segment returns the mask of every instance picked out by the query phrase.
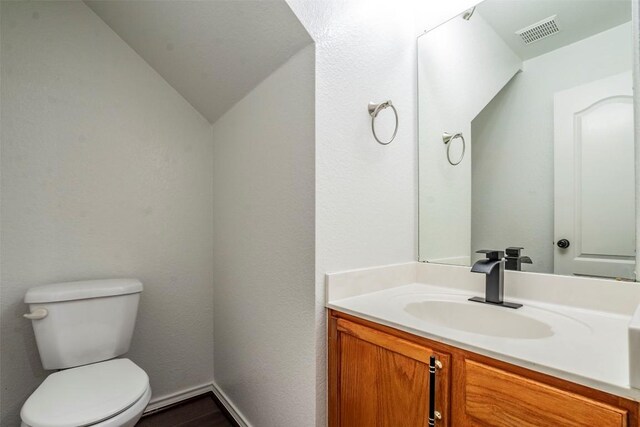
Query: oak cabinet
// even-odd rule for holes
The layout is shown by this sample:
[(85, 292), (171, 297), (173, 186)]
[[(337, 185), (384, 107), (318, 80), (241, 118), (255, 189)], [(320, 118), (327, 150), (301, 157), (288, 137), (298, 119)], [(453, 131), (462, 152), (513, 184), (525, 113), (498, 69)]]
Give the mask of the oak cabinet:
[(329, 427), (428, 427), (430, 416), (439, 415), (434, 418), (434, 426), (522, 427), (581, 426), (615, 427), (640, 426), (638, 419), (639, 403), (447, 345), (334, 311), (329, 312)]
[[(344, 319), (337, 319), (335, 343), (339, 349), (339, 376), (336, 392), (341, 396), (337, 416), (340, 426), (377, 426), (384, 427), (407, 426), (428, 426), (429, 418), (435, 419), (438, 414), (443, 426), (449, 425), (443, 414), (448, 414), (449, 381), (448, 377), (450, 361), (450, 355), (435, 351), (431, 348), (390, 335)], [(434, 407), (430, 413), (430, 394), (434, 394)], [(430, 364), (435, 373), (430, 376)], [(435, 384), (431, 384), (431, 378), (437, 378)], [(436, 357), (432, 363), (431, 356)]]
[(516, 425), (523, 427), (534, 426), (601, 426), (627, 426), (628, 411), (622, 408), (602, 403), (587, 397), (565, 391), (504, 370), (466, 359), (464, 363), (464, 372), (463, 376), (464, 394), (463, 410), (460, 415), (461, 425), (485, 425), (505, 427)]

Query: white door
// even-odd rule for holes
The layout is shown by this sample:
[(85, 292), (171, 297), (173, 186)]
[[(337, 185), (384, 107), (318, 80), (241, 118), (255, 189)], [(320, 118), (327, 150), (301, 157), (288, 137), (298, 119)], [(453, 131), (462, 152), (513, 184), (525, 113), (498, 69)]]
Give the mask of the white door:
[(555, 219), (554, 272), (560, 274), (635, 279), (635, 191), (633, 102), (632, 79), (630, 73), (623, 73), (557, 93), (554, 97), (554, 139), (555, 199), (554, 215)]

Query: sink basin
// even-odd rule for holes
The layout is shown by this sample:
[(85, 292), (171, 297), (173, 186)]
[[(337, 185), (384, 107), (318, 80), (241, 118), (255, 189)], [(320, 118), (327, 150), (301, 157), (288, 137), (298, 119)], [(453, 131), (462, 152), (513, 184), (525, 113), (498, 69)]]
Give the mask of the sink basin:
[(449, 328), (477, 334), (506, 338), (533, 339), (547, 338), (555, 334), (550, 325), (540, 320), (525, 315), (517, 310), (464, 301), (450, 301), (428, 300), (408, 303), (403, 310), (409, 314), (421, 320)]

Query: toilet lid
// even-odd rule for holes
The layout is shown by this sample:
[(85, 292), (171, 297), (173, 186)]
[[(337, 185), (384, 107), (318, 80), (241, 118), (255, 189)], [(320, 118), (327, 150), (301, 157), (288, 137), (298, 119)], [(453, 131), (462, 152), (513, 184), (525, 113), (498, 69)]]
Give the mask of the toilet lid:
[(25, 403), (21, 412), (22, 421), (32, 427), (79, 427), (91, 425), (112, 417), (125, 410), (141, 398), (149, 385), (148, 376), (144, 371), (128, 359), (116, 359), (65, 370), (49, 375)]

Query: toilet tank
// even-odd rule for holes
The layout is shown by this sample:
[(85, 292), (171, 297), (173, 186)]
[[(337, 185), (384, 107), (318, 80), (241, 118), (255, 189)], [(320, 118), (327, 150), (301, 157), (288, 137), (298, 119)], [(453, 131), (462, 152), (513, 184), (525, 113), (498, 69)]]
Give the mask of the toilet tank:
[(135, 324), (140, 294), (144, 288), (138, 279), (107, 279), (61, 283), (40, 286), (29, 289), (23, 301), (29, 305), (30, 312), (24, 316), (31, 320), (43, 368), (48, 370), (69, 368), (110, 359), (122, 355), (128, 351)]

